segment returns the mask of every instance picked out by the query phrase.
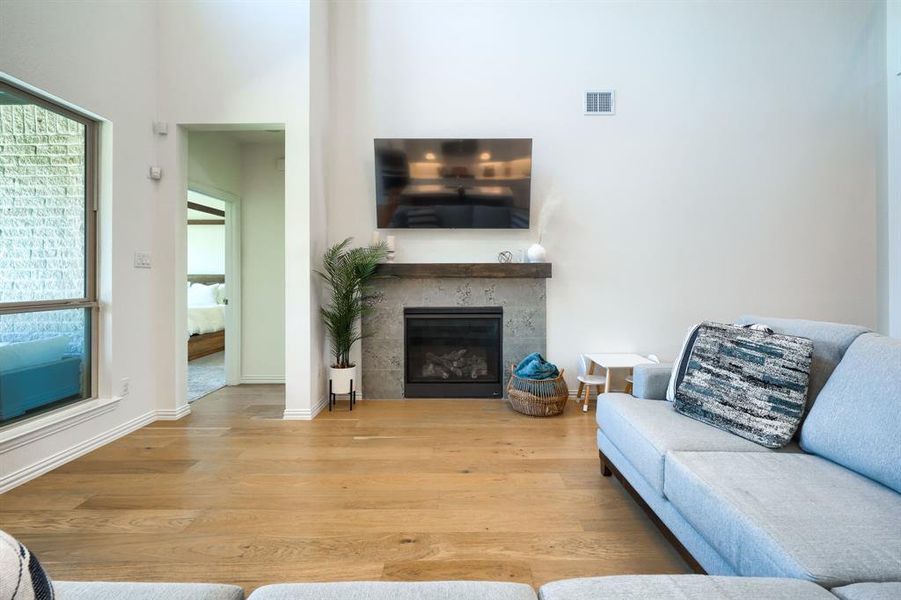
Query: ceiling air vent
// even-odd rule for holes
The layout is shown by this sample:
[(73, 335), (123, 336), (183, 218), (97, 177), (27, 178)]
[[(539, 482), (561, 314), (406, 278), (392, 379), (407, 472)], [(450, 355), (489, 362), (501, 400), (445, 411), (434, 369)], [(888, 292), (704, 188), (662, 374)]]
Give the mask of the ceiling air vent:
[(613, 90), (606, 90), (604, 91), (587, 91), (585, 94), (585, 115), (611, 115), (615, 114), (615, 99)]

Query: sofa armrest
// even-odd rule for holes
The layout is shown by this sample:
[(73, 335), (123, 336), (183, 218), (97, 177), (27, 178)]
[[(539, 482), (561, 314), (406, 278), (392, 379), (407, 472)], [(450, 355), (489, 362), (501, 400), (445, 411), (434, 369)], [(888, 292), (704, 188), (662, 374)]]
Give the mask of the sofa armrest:
[(664, 363), (649, 364), (637, 365), (633, 370), (633, 395), (638, 398), (657, 400), (665, 400), (668, 385), (673, 366), (672, 364)]

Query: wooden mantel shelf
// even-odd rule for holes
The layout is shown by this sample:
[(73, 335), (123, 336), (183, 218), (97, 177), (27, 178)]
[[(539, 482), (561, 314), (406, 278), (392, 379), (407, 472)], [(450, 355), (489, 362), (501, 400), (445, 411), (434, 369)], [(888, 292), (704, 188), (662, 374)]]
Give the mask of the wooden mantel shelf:
[(377, 270), (377, 274), (381, 276), (404, 278), (552, 278), (552, 263), (382, 263)]

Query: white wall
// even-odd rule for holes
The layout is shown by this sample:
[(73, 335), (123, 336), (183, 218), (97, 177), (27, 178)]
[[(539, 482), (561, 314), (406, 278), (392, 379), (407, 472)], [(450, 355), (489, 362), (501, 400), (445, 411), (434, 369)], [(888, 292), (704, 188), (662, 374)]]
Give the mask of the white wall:
[[(188, 131), (187, 184), (189, 189), (223, 201), (240, 203), (242, 162), (241, 145), (226, 132), (218, 131)], [(225, 227), (209, 225), (188, 225), (187, 230), (187, 272), (193, 274), (225, 274)]]
[(194, 131), (188, 133), (189, 142), (188, 149), (188, 187), (215, 197), (235, 198), (240, 196), (241, 188), (241, 159), (240, 144), (220, 131)]
[(246, 144), (241, 147), (242, 298), (241, 303), (242, 322), (241, 383), (274, 383), (285, 382), (285, 174), (276, 169), (276, 160), (284, 156), (284, 145), (280, 144)]
[[(335, 3), (332, 13), (332, 96), (333, 130), (329, 170), (329, 241), (349, 236), (366, 241), (374, 227), (373, 137), (534, 137), (533, 216), (548, 197), (562, 198), (543, 239), (555, 271), (548, 288), (548, 353), (571, 372), (581, 351), (635, 351), (673, 357), (688, 325), (701, 319), (730, 320), (744, 312), (876, 324), (876, 185), (879, 61), (873, 23), (882, 9), (878, 3), (547, 3), (391, 3)], [(538, 236), (535, 227), (530, 231), (396, 231), (399, 261), (494, 261), (498, 250), (524, 248)], [(581, 101), (585, 89), (617, 90), (617, 114), (612, 117), (583, 117)]]
[[(6, 0), (0, 4), (0, 70), (105, 119), (102, 135), (102, 172), (99, 220), (101, 321), (100, 394), (104, 402), (115, 396), (121, 378), (130, 377), (130, 395), (110, 404), (98, 403), (85, 420), (69, 420), (66, 427), (47, 435), (46, 429), (10, 441), (10, 435), (30, 429), (34, 422), (3, 430), (0, 443), (0, 488), (19, 482), (154, 418), (160, 378), (169, 375), (158, 359), (159, 328), (154, 318), (163, 299), (157, 292), (157, 269), (160, 260), (154, 224), (161, 208), (156, 201), (156, 183), (147, 178), (147, 167), (156, 163), (156, 143), (150, 127), (156, 113), (157, 88), (155, 10), (152, 3), (66, 2), (38, 2)], [(154, 270), (133, 269), (134, 251), (153, 250)]]
[(187, 225), (187, 273), (192, 274), (225, 274), (225, 225)]
[(882, 275), (885, 281), (883, 288), (883, 328), (893, 336), (901, 338), (901, 0), (888, 0), (886, 7), (886, 109), (887, 138), (886, 144), (884, 212), (880, 215), (885, 221)]
[[(331, 131), (330, 124), (331, 50), (331, 10), (328, 1), (315, 0), (311, 2), (310, 53), (310, 152), (309, 156), (310, 172), (310, 242), (311, 264), (314, 268), (321, 268), (321, 258), (328, 244), (328, 232), (327, 221), (329, 165), (328, 158)], [(326, 337), (320, 314), (320, 302), (323, 292), (322, 279), (314, 274), (311, 281), (310, 321), (311, 325), (311, 397), (314, 403), (321, 403), (326, 396), (326, 357), (329, 353)]]
[[(213, 3), (193, 1), (159, 3), (160, 67), (160, 118), (172, 124), (271, 124), (285, 127), (285, 259), (290, 268), (285, 268), (285, 339), (286, 418), (310, 418), (323, 405), (321, 399), (312, 400), (311, 316), (316, 298), (312, 297), (310, 260), (309, 113), (310, 7), (308, 1), (282, 2), (271, 0), (254, 2), (251, 11), (247, 2), (227, 1)], [(179, 136), (170, 134), (162, 143), (160, 161), (170, 174), (162, 185), (160, 202), (175, 217), (159, 224), (170, 243), (165, 254), (166, 264), (171, 266), (171, 278), (174, 282), (185, 267), (177, 261), (184, 244), (178, 240), (178, 216), (176, 203), (180, 186), (187, 182)], [(170, 347), (174, 346), (177, 334), (174, 325), (183, 319), (177, 307), (158, 315), (162, 322), (173, 322)], [(177, 372), (180, 356), (174, 356), (171, 370), (177, 373), (175, 386), (181, 386), (185, 375)], [(184, 404), (183, 393), (176, 401)]]

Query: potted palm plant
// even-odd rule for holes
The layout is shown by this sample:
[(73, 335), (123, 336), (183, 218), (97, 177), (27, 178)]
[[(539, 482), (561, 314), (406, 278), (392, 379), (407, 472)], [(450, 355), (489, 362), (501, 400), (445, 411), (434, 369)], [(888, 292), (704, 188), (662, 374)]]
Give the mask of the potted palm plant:
[(331, 345), (332, 361), (329, 374), (334, 394), (349, 393), (351, 380), (358, 381), (356, 365), (351, 362), (350, 354), (353, 344), (363, 337), (360, 327), (360, 319), (370, 309), (373, 298), (368, 284), (374, 278), (377, 265), (386, 257), (386, 246), (382, 243), (372, 247), (349, 248), (352, 238), (348, 238), (327, 249), (323, 257), (323, 269), (317, 272), (327, 284), (329, 297), (327, 302), (320, 310)]

